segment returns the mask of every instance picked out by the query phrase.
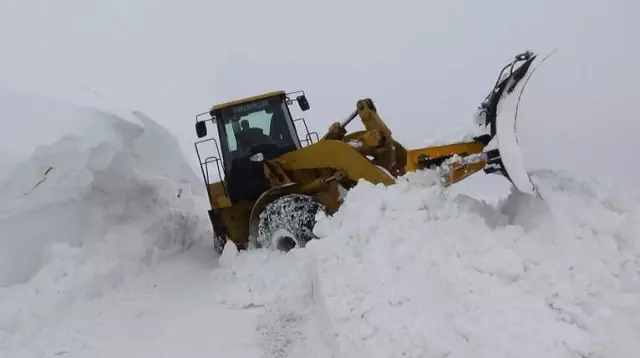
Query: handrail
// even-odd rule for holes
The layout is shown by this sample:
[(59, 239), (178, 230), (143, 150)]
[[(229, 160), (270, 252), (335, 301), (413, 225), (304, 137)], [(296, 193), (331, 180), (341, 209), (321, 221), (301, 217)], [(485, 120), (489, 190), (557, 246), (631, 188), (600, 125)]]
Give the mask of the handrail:
[[(306, 132), (305, 138), (304, 140), (299, 138), (301, 142), (303, 141), (307, 143), (307, 145), (313, 144), (313, 140), (311, 138), (311, 134), (315, 133), (319, 141), (319, 135), (315, 132), (309, 132), (309, 129), (306, 123), (306, 122), (305, 118), (301, 117), (301, 118), (294, 119), (294, 123), (300, 121), (302, 121), (304, 128)], [(296, 132), (297, 134), (297, 129)]]

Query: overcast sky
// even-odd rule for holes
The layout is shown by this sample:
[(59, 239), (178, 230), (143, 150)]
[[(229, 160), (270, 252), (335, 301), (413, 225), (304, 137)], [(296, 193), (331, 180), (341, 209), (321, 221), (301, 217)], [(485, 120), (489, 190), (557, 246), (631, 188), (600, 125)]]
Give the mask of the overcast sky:
[(635, 183), (640, 177), (633, 158), (640, 147), (636, 139), (640, 109), (637, 84), (640, 79), (639, 43), (640, 26), (636, 20), (640, 7), (637, 1), (550, 1), (482, 1), (472, 0), (424, 1), (306, 1), (119, 0), (1, 0), (0, 13), (0, 148), (17, 152), (30, 151), (35, 143), (53, 141), (62, 127), (63, 117), (27, 107), (30, 102), (17, 94), (24, 91), (79, 104), (100, 104), (106, 107), (140, 110), (164, 125), (177, 135), (187, 155), (193, 160), (194, 114), (207, 110), (214, 103), (276, 89), (306, 89), (312, 108), (305, 116), (312, 128), (322, 134), (331, 122), (344, 118), (354, 108), (357, 98), (372, 97), (398, 140), (412, 147), (469, 125), (476, 107), (491, 88), (500, 68), (518, 52), (530, 49), (544, 54), (554, 48), (559, 51), (534, 76), (523, 98), (519, 127), (525, 160), (533, 167), (561, 168), (607, 180)]

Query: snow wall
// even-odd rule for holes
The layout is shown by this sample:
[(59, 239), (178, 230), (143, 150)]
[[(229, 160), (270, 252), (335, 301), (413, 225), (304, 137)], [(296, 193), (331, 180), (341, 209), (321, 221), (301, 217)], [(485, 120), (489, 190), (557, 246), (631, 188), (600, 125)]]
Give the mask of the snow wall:
[(66, 309), (72, 309), (74, 300), (100, 295), (101, 291), (117, 285), (132, 272), (187, 249), (197, 242), (212, 237), (206, 210), (207, 205), (201, 180), (187, 164), (175, 138), (162, 127), (141, 113), (134, 113), (134, 122), (106, 113), (94, 111), (83, 115), (75, 133), (62, 138), (52, 144), (39, 147), (28, 160), (16, 164), (0, 184), (0, 343), (10, 335), (27, 336), (28, 330), (48, 326), (47, 322)]

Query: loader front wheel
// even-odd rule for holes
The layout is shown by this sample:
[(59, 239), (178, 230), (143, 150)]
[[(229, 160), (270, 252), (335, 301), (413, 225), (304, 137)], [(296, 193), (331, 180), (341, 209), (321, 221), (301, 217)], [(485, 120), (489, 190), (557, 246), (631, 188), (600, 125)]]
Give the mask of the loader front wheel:
[(258, 248), (267, 248), (287, 252), (296, 247), (305, 247), (308, 241), (318, 238), (313, 233), (313, 228), (316, 222), (316, 214), (320, 211), (327, 213), (326, 207), (314, 197), (300, 194), (290, 194), (281, 197), (268, 204), (261, 213), (258, 225), (258, 234), (253, 245)]

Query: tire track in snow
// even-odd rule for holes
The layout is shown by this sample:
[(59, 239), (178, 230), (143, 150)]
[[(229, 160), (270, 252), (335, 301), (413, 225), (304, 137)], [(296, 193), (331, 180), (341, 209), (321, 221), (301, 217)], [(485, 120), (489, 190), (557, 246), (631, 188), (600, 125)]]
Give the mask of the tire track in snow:
[(221, 259), (221, 268), (214, 273), (219, 282), (224, 282), (224, 287), (219, 290), (218, 302), (237, 309), (251, 309), (260, 310), (257, 329), (261, 338), (260, 343), (264, 357), (277, 358), (317, 357), (322, 358), (331, 356), (321, 313), (327, 309), (322, 304), (317, 286), (315, 261), (307, 250), (293, 250), (286, 254), (265, 250), (252, 251), (239, 253), (225, 252)]

